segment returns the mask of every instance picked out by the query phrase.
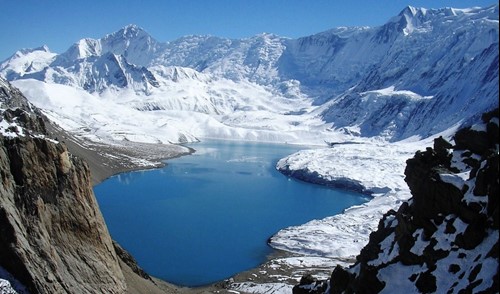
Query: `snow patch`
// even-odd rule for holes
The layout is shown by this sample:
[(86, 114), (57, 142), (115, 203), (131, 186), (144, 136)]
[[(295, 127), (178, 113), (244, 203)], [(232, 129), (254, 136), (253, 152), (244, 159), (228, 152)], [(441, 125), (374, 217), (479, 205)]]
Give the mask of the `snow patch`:
[(228, 290), (234, 293), (267, 293), (284, 294), (288, 294), (292, 292), (293, 285), (291, 285), (284, 283), (265, 283), (259, 284), (251, 282), (247, 282), (243, 283), (236, 283), (231, 285), (231, 290)]
[(439, 174), (441, 181), (448, 183), (456, 187), (461, 191), (464, 186), (465, 182), (469, 179), (470, 175), (470, 171), (466, 171), (464, 172), (452, 174), (442, 173)]

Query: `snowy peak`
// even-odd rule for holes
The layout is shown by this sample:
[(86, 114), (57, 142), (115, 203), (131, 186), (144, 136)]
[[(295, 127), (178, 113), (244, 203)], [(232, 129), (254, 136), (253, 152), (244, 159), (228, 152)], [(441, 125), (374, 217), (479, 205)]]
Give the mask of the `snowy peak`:
[(118, 89), (130, 87), (138, 92), (149, 93), (151, 87), (158, 87), (158, 84), (154, 76), (149, 70), (144, 67), (134, 65), (129, 63), (123, 56), (114, 54), (110, 52), (107, 52), (96, 58), (88, 58), (83, 60), (77, 66), (66, 69), (74, 72), (76, 77), (80, 77), (77, 81), (79, 86), (88, 92), (95, 92), (100, 93), (108, 89)]
[(418, 8), (411, 6), (407, 6), (396, 16), (392, 18), (385, 24), (380, 27), (378, 31), (373, 40), (379, 43), (389, 43), (394, 41), (400, 34), (406, 35), (410, 34), (416, 29), (421, 29), (429, 19), (427, 18), (428, 10), (424, 8)]
[(79, 41), (75, 43), (65, 52), (58, 56), (56, 60), (54, 61), (54, 65), (63, 65), (74, 62), (80, 59), (89, 57), (93, 56), (97, 56), (101, 55), (102, 51), (101, 45), (99, 40), (87, 38)]
[(400, 23), (402, 28), (402, 32), (406, 35), (412, 33), (414, 29), (421, 26), (426, 20), (427, 9), (423, 8), (416, 8), (411, 6), (407, 6), (399, 15), (400, 19)]
[[(134, 25), (129, 25), (112, 34), (108, 34), (104, 38), (98, 39), (84, 38), (75, 43), (65, 52), (59, 55), (51, 54), (49, 58), (44, 59), (43, 66), (37, 64), (42, 62), (33, 63), (25, 62), (15, 67), (10, 63), (3, 65), (2, 70), (8, 79), (13, 80), (21, 77), (30, 78), (63, 84), (81, 88), (91, 93), (101, 93), (108, 89), (130, 88), (140, 93), (149, 93), (152, 88), (158, 87), (158, 83), (152, 73), (145, 67), (154, 56), (156, 51), (160, 48), (160, 44), (142, 29)], [(28, 56), (25, 51), (23, 56)]]
[(400, 12), (399, 16), (409, 16), (414, 17), (419, 13), (425, 15), (427, 9), (423, 8), (418, 8), (411, 6), (407, 6)]
[(391, 20), (397, 22), (399, 19), (404, 18), (408, 24), (412, 24), (416, 26), (420, 25), (426, 22), (433, 22), (434, 25), (456, 19), (464, 20), (468, 19), (473, 20), (477, 20), (481, 19), (486, 20), (498, 21), (499, 17), (498, 13), (499, 5), (494, 5), (485, 8), (477, 7), (459, 9), (461, 8), (454, 8), (448, 7), (436, 9), (416, 8), (417, 7), (408, 6), (401, 11), (399, 15)]
[(149, 36), (149, 34), (143, 29), (138, 26), (133, 24), (129, 24), (118, 31), (112, 34), (110, 34), (106, 37), (115, 38), (119, 37), (117, 36), (122, 36), (124, 40), (125, 39), (131, 39), (146, 35)]
[[(93, 93), (102, 93), (109, 89), (128, 91), (133, 90), (137, 95), (148, 94), (156, 88), (162, 93), (176, 91), (181, 83), (189, 88), (196, 84), (206, 92), (211, 80), (224, 80), (235, 87), (236, 92), (250, 84), (265, 88), (270, 93), (291, 97), (309, 99), (315, 108), (314, 113), (332, 130), (345, 130), (363, 137), (379, 136), (394, 141), (416, 136), (425, 137), (445, 130), (451, 126), (471, 121), (481, 113), (498, 106), (498, 4), (490, 7), (459, 9), (452, 8), (428, 9), (409, 6), (385, 24), (377, 27), (342, 27), (297, 39), (291, 39), (265, 33), (243, 39), (232, 39), (209, 36), (186, 36), (167, 43), (158, 42), (143, 29), (135, 25), (129, 25), (100, 39), (82, 39), (51, 63), (53, 56), (39, 59), (24, 54), (22, 61), (2, 63), (1, 74), (9, 79), (32, 78), (47, 82), (75, 86)], [(185, 100), (195, 104), (197, 100), (193, 91), (186, 91)]]
[[(399, 15), (383, 26), (364, 31), (369, 39), (363, 38), (351, 39), (335, 54), (325, 56), (325, 61), (335, 60), (331, 66), (325, 67), (330, 71), (316, 72), (317, 76), (337, 77), (341, 78), (350, 77), (357, 73), (360, 78), (352, 80), (351, 88), (347, 88), (348, 83), (341, 83), (340, 95), (332, 97), (326, 105), (328, 109), (322, 115), (326, 121), (332, 122), (337, 128), (355, 126), (362, 136), (382, 135), (393, 140), (398, 140), (416, 135), (422, 138), (440, 132), (455, 124), (467, 122), (485, 112), (498, 106), (498, 46), (498, 21), (492, 18), (492, 11), (498, 10), (498, 6), (481, 9), (427, 9), (408, 7)], [(401, 99), (400, 93), (406, 93), (426, 99)], [(385, 94), (372, 101), (374, 91)], [(342, 64), (340, 56), (348, 56)], [(352, 73), (355, 66), (359, 69)]]
[[(410, 20), (417, 18), (415, 19), (425, 20), (425, 18), (429, 10), (433, 15), (435, 13), (432, 13), (438, 10), (427, 9), (425, 8), (419, 8), (411, 6), (408, 6), (402, 10), (398, 15), (399, 18), (403, 17), (408, 21), (412, 21)], [(452, 15), (456, 15), (453, 13), (452, 11)]]
[(87, 57), (80, 58), (73, 62), (61, 62), (61, 59), (54, 61), (51, 65), (38, 72), (24, 74), (23, 78), (40, 80), (46, 82), (66, 85), (84, 90), (90, 93), (102, 93), (108, 90), (116, 91), (124, 89), (130, 89), (138, 93), (149, 94), (152, 89), (159, 86), (155, 76), (146, 68), (141, 66), (137, 66), (130, 63), (121, 55), (116, 55), (110, 52), (106, 52), (101, 55), (91, 55)]
[(2, 76), (8, 80), (14, 80), (19, 78), (26, 74), (40, 71), (47, 67), (54, 59), (57, 54), (50, 52), (49, 48), (45, 44), (43, 46), (31, 49), (22, 49), (13, 54), (12, 56), (0, 64), (0, 76)]
[(398, 31), (402, 32), (406, 35), (412, 33), (414, 29), (431, 29), (440, 27), (445, 23), (451, 21), (463, 21), (467, 22), (472, 21), (483, 20), (498, 21), (498, 5), (494, 5), (486, 8), (474, 7), (461, 9), (448, 7), (436, 9), (416, 8), (418, 7), (408, 6), (399, 13), (398, 16), (392, 18), (387, 25), (398, 23)]
[(100, 39), (95, 39), (87, 38), (80, 40), (74, 44), (65, 52), (58, 57), (54, 64), (57, 66), (65, 66), (80, 59), (95, 56), (99, 56), (107, 53), (111, 53), (124, 56), (128, 62), (140, 66), (147, 66), (156, 53), (162, 46), (146, 32), (142, 29), (135, 25), (129, 25), (116, 32), (108, 35)]
[(14, 55), (17, 56), (28, 55), (26, 54), (32, 53), (38, 51), (50, 53), (50, 50), (48, 46), (46, 45), (42, 45), (42, 46), (34, 48), (28, 48), (22, 49), (16, 52)]
[(109, 34), (100, 40), (104, 52), (111, 52), (117, 55), (123, 55), (130, 63), (141, 66), (147, 66), (150, 62), (158, 53), (161, 49), (162, 45), (148, 34), (145, 30), (135, 25), (129, 25), (114, 33)]

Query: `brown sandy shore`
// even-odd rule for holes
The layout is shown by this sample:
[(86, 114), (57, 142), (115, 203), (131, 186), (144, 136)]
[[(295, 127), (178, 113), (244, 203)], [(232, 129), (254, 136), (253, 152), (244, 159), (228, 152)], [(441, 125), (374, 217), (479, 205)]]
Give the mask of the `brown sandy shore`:
[[(191, 154), (196, 151), (181, 145), (149, 144), (124, 141), (117, 142), (112, 145), (86, 141), (71, 135), (52, 125), (49, 125), (50, 133), (68, 146), (71, 153), (86, 160), (91, 170), (93, 186), (110, 177), (124, 172), (154, 168), (164, 166), (164, 160)], [(128, 293), (245, 293), (240, 290), (230, 290), (240, 284), (286, 283), (290, 285), (295, 285), (303, 274), (310, 273), (312, 269), (296, 268), (278, 263), (279, 259), (294, 256), (286, 252), (276, 250), (269, 258), (267, 262), (256, 268), (238, 274), (226, 280), (207, 286), (192, 288), (177, 286), (155, 278), (152, 282), (137, 275), (123, 262), (122, 267), (129, 289)], [(315, 268), (314, 272), (326, 274), (330, 273), (332, 268)]]

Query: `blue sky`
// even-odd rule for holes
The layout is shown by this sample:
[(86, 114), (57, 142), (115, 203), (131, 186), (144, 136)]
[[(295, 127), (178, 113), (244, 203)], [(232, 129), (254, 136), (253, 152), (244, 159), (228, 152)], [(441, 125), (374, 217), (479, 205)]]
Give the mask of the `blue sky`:
[(162, 0), (101, 0), (97, 1), (65, 0), (0, 0), (1, 17), (0, 24), (2, 31), (0, 35), (0, 62), (22, 48), (32, 48), (47, 44), (52, 52), (61, 53), (78, 40), (86, 37), (99, 38), (116, 31), (128, 24), (135, 24), (143, 28), (159, 41), (171, 41), (185, 35), (196, 34), (233, 38), (243, 38), (265, 32), (293, 38), (309, 35), (340, 26), (376, 26), (381, 25), (408, 5), (425, 8), (488, 6), (499, 2), (492, 0), (416, 0), (412, 1), (394, 0), (341, 0)]

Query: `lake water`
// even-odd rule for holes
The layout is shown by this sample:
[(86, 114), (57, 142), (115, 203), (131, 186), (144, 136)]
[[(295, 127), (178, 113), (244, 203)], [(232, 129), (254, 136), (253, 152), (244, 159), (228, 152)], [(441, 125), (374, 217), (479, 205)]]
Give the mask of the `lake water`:
[(140, 265), (150, 274), (178, 285), (199, 286), (222, 280), (242, 271), (255, 267), (264, 262), (272, 250), (267, 244), (267, 239), (282, 228), (337, 214), (347, 207), (365, 202), (367, 197), (359, 194), (331, 189), (290, 179), (275, 170), (275, 163), (282, 157), (304, 148), (288, 145), (245, 143), (226, 141), (209, 141), (190, 145), (198, 151), (192, 155), (170, 160), (165, 168), (154, 170), (126, 173), (108, 179), (94, 188), (101, 209), (112, 237), (134, 256)]

